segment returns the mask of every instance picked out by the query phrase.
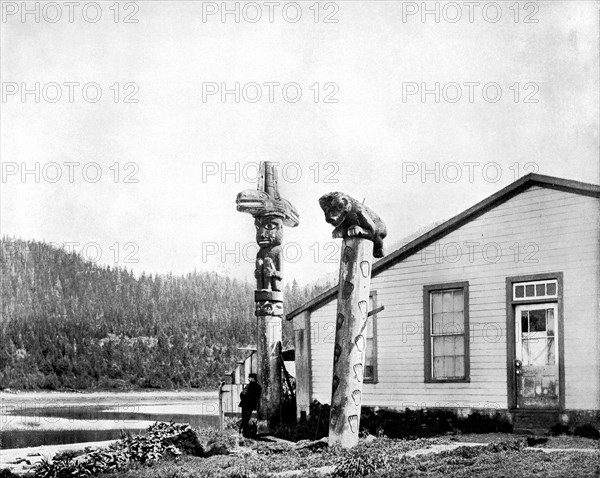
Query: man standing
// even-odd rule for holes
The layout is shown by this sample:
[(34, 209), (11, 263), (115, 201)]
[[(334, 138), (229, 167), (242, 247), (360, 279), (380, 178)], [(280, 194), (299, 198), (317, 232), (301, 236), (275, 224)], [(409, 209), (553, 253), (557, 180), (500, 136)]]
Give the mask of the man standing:
[(258, 404), (261, 393), (261, 387), (257, 382), (257, 374), (253, 373), (248, 375), (249, 383), (244, 388), (240, 395), (241, 400), (239, 405), (242, 409), (242, 432), (244, 437), (249, 438), (250, 436), (250, 432), (249, 423), (253, 410), (258, 410)]

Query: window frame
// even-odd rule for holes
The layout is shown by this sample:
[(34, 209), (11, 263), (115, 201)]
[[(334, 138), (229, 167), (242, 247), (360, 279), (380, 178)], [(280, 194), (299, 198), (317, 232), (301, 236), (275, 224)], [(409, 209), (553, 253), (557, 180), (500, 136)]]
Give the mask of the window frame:
[[(469, 281), (461, 281), (427, 285), (423, 286), (424, 351), (424, 379), (425, 383), (470, 383), (470, 350), (469, 303)], [(464, 378), (437, 378), (433, 377), (431, 335), (431, 321), (430, 298), (431, 292), (441, 291), (450, 289), (463, 289), (463, 294), (464, 328), (463, 332), (464, 340), (464, 370), (465, 374)]]
[[(373, 355), (373, 377), (369, 378), (363, 377), (363, 383), (368, 384), (374, 384), (378, 383), (378, 363), (377, 340), (377, 317), (378, 313), (371, 316), (373, 327), (372, 325), (373, 333), (373, 341), (372, 345)], [(371, 290), (369, 296), (372, 301), (373, 305), (371, 310), (375, 310), (378, 306), (377, 299), (377, 290)], [(365, 367), (366, 365), (366, 352), (365, 354)]]

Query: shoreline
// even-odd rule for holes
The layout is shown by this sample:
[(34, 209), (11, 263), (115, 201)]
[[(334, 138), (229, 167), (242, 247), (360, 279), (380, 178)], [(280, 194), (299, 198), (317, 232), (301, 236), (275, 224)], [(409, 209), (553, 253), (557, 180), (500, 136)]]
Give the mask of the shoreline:
[(83, 399), (91, 397), (124, 397), (136, 395), (142, 398), (165, 397), (173, 397), (182, 398), (187, 397), (191, 398), (206, 397), (213, 397), (218, 398), (218, 390), (211, 391), (203, 390), (165, 390), (142, 389), (138, 390), (118, 391), (99, 390), (65, 391), (57, 391), (41, 390), (37, 391), (25, 390), (0, 390), (0, 400), (22, 399), (35, 399), (44, 396), (58, 398), (76, 398)]
[(16, 474), (23, 474), (32, 471), (35, 466), (44, 459), (50, 461), (59, 453), (66, 451), (81, 451), (88, 447), (99, 449), (106, 448), (117, 440), (106, 440), (104, 441), (75, 443), (69, 444), (45, 445), (30, 447), (6, 449), (0, 449), (0, 470), (7, 468), (12, 472)]

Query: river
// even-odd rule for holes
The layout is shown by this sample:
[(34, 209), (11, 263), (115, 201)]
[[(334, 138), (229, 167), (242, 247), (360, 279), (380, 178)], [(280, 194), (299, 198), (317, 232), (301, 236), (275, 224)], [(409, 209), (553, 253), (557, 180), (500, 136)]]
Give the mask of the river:
[(99, 441), (120, 438), (124, 432), (136, 433), (143, 430), (156, 421), (189, 423), (195, 427), (218, 426), (218, 392), (176, 391), (98, 392), (5, 392), (0, 392), (0, 448), (6, 449), (38, 446)]

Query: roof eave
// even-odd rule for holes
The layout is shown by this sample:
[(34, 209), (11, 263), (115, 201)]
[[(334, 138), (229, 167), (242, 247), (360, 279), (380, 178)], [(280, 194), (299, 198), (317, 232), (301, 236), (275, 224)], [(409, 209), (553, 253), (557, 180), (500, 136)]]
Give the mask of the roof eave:
[[(464, 211), (413, 240), (394, 252), (378, 261), (373, 265), (372, 274), (374, 276), (393, 265), (460, 227), (532, 186), (536, 185), (568, 192), (600, 198), (600, 186), (576, 181), (533, 173), (530, 173)], [(290, 320), (304, 311), (309, 311), (334, 299), (337, 294), (338, 286), (334, 286), (295, 310), (286, 315), (286, 320)]]

